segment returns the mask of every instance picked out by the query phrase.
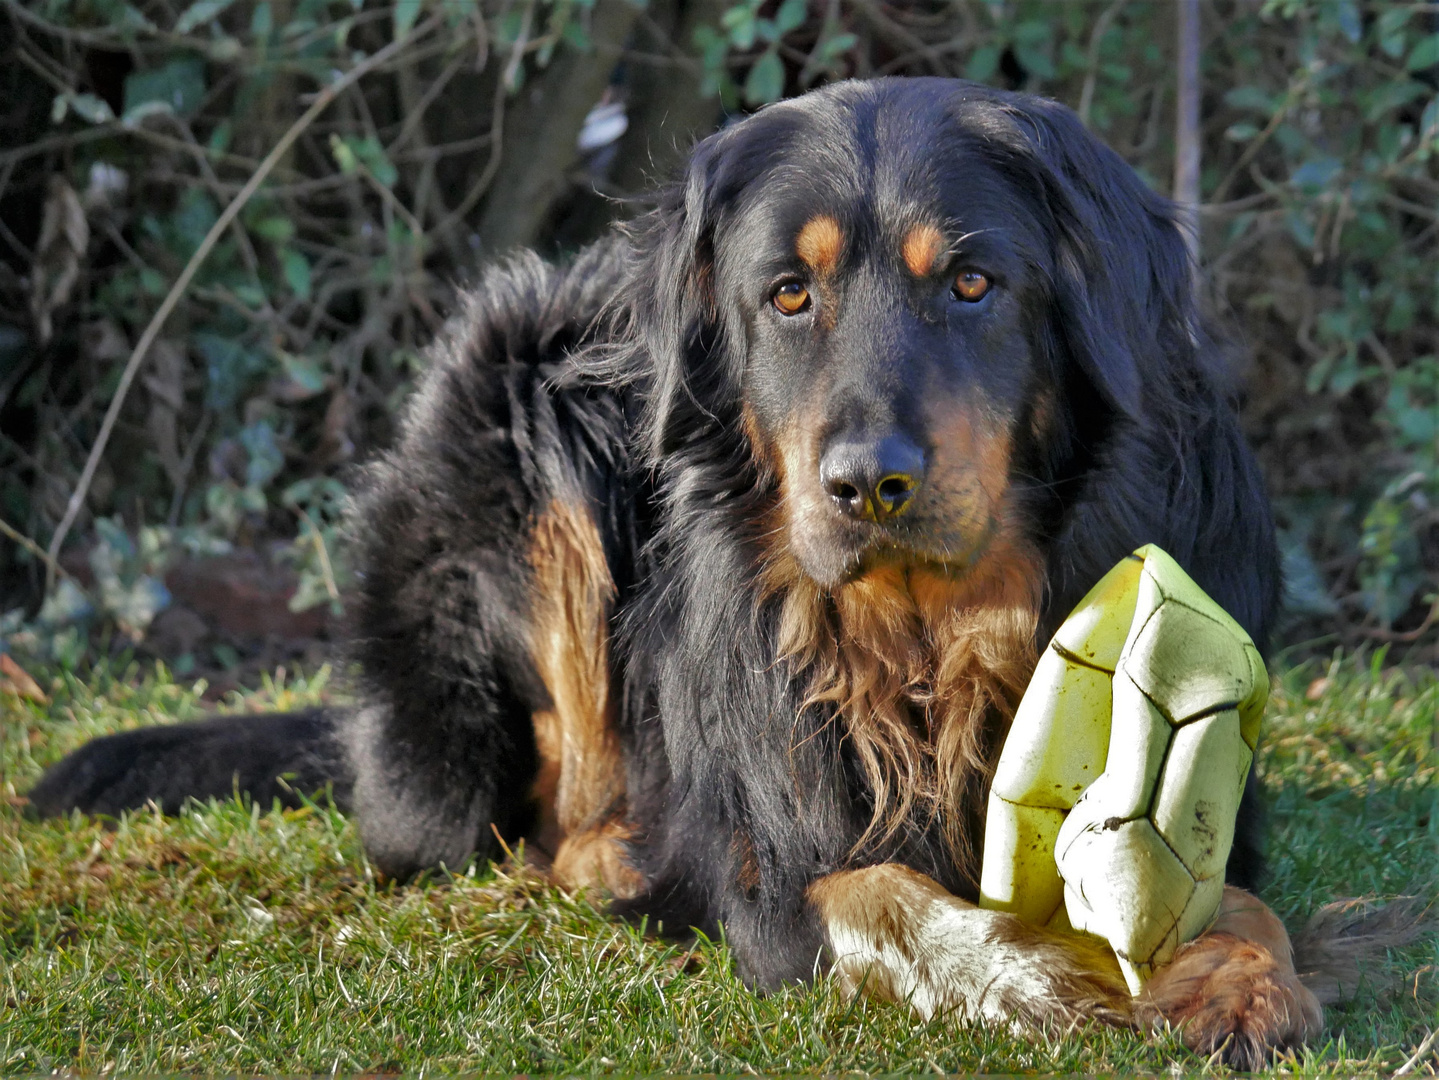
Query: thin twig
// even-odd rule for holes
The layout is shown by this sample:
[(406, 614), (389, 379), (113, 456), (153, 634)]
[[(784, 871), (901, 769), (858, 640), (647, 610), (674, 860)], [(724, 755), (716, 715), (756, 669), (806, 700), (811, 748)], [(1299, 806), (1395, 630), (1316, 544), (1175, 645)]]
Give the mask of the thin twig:
[(12, 164), (31, 157), (42, 155), (51, 151), (69, 149), (84, 143), (117, 135), (125, 132), (116, 121), (39, 140), (0, 155), (0, 164)]
[[(188, 123), (178, 115), (170, 112), (169, 118), (182, 135), (185, 142), (195, 151), (196, 165), (213, 191), (218, 189), (219, 179)], [(236, 219), (232, 224), (234, 238), (243, 262), (255, 285), (260, 286), (260, 268), (258, 256), (251, 242), (247, 229)], [(259, 291), (263, 299), (261, 310), (266, 316), (274, 317), (268, 293), (261, 287)]]
[(518, 72), (530, 34), (535, 7), (535, 0), (527, 0), (518, 35), (507, 62), (501, 80), (500, 96), (514, 92), (518, 85)]
[(489, 158), (481, 175), (459, 204), (435, 226), (429, 230), (429, 235), (439, 235), (463, 221), (466, 216), (485, 194), (498, 171), (503, 145), (504, 105), (506, 98), (503, 88), (497, 88), (492, 104), (491, 147)]
[(290, 126), (245, 185), (212, 226), (151, 319), (127, 362), (77, 485), (49, 545), (46, 588), (53, 586), (52, 567), (65, 538), (81, 507), (130, 387), (145, 356), (186, 289), (217, 241), (299, 136), (338, 95), (370, 71), (386, 62), (411, 41), (439, 25), (440, 17), (436, 16), (374, 54), (322, 89), (304, 113)]
[(1216, 188), (1210, 200), (1216, 203), (1222, 202), (1232, 184), (1279, 128), (1288, 114), (1291, 104), (1307, 86), (1307, 81), (1292, 89), (1269, 120), (1264, 129), (1248, 143), (1240, 157)]
[(53, 558), (34, 541), (9, 525), (4, 519), (0, 519), (0, 532), (24, 549), (42, 561), (47, 567), (47, 572), (53, 575), (57, 574), (69, 580), (73, 580), (72, 576)]
[(92, 47), (113, 48), (123, 40), (119, 34), (106, 33), (63, 27), (32, 13), (16, 0), (3, 0), (4, 4), (22, 21), (45, 33)]
[(1086, 74), (1078, 106), (1077, 113), (1082, 123), (1088, 128), (1091, 108), (1098, 75), (1099, 55), (1102, 42), (1112, 22), (1129, 0), (1114, 0), (1097, 18), (1091, 34), (1086, 65)]
[(1260, 206), (1278, 197), (1274, 191), (1264, 191), (1222, 203), (1209, 202), (1197, 207), (1202, 216), (1234, 214)]
[(1397, 631), (1381, 628), (1361, 628), (1360, 632), (1365, 638), (1384, 642), (1405, 644), (1417, 641), (1434, 626), (1439, 622), (1439, 597), (1436, 597), (1429, 611), (1421, 623), (1410, 631)]
[(389, 187), (379, 180), (363, 162), (356, 162), (356, 171), (365, 179), (380, 198), (401, 218), (405, 225), (418, 240), (423, 238), (425, 231), (424, 227), (415, 216), (399, 199)]
[(1180, 0), (1178, 7), (1178, 55), (1176, 121), (1173, 197), (1182, 216), (1183, 232), (1192, 271), (1197, 271), (1200, 256), (1198, 208), (1200, 201), (1200, 111), (1201, 97), (1200, 52), (1201, 46), (1199, 0)]
[(884, 14), (880, 9), (881, 5), (871, 0), (858, 0), (855, 6), (863, 21), (881, 37), (893, 45), (900, 46), (925, 59), (932, 73), (939, 75), (948, 74), (936, 48)]
[[(423, 132), (423, 116), (452, 79), (466, 63), (466, 56), (456, 56), (432, 81), (419, 100), (407, 108), (407, 114), (399, 132), (386, 149), (386, 156), (393, 162), (397, 160), (395, 155), (417, 131)], [(403, 89), (413, 78), (412, 71), (408, 77), (397, 80)]]
[(213, 415), (211, 409), (206, 409), (191, 435), (180, 463), (180, 479), (176, 482), (167, 516), (167, 525), (173, 529), (178, 523), (199, 447), (210, 425)]

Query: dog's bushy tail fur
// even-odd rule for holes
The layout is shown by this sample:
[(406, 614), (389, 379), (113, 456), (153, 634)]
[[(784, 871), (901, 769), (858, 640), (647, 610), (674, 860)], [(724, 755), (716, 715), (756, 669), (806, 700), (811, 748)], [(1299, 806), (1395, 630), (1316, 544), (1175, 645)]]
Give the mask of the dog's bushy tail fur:
[(1364, 898), (1336, 900), (1320, 908), (1293, 941), (1295, 967), (1303, 984), (1327, 1007), (1353, 998), (1361, 989), (1381, 987), (1387, 951), (1413, 943), (1426, 933), (1438, 930), (1431, 907), (1418, 897), (1401, 897), (1385, 902)]
[(41, 816), (59, 816), (74, 810), (111, 816), (152, 803), (168, 814), (177, 813), (188, 799), (229, 798), (237, 791), (247, 793), (259, 806), (268, 808), (276, 798), (287, 807), (299, 806), (303, 797), (328, 789), (335, 804), (342, 810), (350, 808), (352, 771), (336, 734), (342, 710), (314, 708), (292, 713), (222, 716), (192, 723), (142, 728), (92, 740), (51, 767), (28, 794), (31, 811)]

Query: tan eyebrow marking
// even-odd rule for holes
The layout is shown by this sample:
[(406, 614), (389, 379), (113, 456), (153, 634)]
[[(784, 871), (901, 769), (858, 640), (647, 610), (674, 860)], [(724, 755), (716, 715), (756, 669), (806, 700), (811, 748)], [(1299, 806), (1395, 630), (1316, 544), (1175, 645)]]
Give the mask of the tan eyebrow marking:
[(917, 277), (926, 277), (933, 270), (935, 262), (945, 247), (945, 239), (939, 229), (930, 224), (921, 224), (911, 228), (903, 240), (901, 251), (906, 267)]
[(797, 255), (816, 273), (830, 273), (837, 265), (843, 248), (844, 238), (842, 228), (835, 218), (827, 214), (820, 214), (810, 219), (799, 232), (795, 246)]

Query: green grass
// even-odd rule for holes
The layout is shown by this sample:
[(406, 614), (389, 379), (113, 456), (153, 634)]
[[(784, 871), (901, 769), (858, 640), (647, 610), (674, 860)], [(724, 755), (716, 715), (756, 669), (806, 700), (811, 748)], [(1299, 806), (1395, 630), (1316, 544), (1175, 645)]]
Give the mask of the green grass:
[[(0, 1070), (255, 1073), (395, 1071), (540, 1072), (1017, 1072), (1072, 1073), (1203, 1071), (1207, 1064), (1171, 1039), (1100, 1030), (1021, 1038), (944, 1019), (922, 1024), (894, 1005), (846, 1001), (826, 984), (757, 997), (735, 979), (722, 941), (675, 947), (605, 919), (588, 897), (567, 895), (522, 872), (486, 872), (409, 888), (378, 884), (363, 857), (352, 821), (323, 807), (265, 812), (234, 801), (197, 809), (175, 820), (137, 812), (109, 828), (86, 820), (38, 823), (24, 820), (12, 797), (0, 815)], [(1277, 681), (1260, 767), (1273, 804), (1269, 901), (1292, 926), (1336, 895), (1439, 894), (1435, 729), (1439, 679), (1350, 663), (1293, 670)], [(102, 672), (44, 677), (48, 706), (2, 696), (4, 793), (23, 792), (43, 766), (95, 733), (196, 717), (203, 711), (196, 688), (176, 685), (164, 673)], [(1375, 968), (1374, 988), (1331, 1016), (1325, 1038), (1282, 1069), (1315, 1074), (1391, 1073), (1439, 1019), (1439, 945), (1432, 937)], [(323, 699), (329, 693), (322, 677), (273, 681), (229, 708), (269, 708)], [(1320, 674), (1329, 680), (1311, 702), (1305, 693)]]

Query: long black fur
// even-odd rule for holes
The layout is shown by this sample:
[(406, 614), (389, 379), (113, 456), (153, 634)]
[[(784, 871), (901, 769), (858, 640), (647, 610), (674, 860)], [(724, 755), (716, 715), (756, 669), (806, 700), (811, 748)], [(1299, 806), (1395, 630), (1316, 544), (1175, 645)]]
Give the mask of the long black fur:
[[(917, 818), (883, 845), (852, 854), (873, 809), (863, 772), (826, 707), (804, 705), (806, 681), (776, 655), (776, 603), (762, 599), (758, 556), (767, 492), (740, 422), (751, 367), (765, 359), (741, 297), (753, 272), (752, 238), (790, 208), (838, 198), (882, 212), (912, 187), (952, 205), (1001, 208), (1015, 227), (993, 240), (1026, 284), (1014, 328), (1058, 408), (1044, 436), (1019, 447), (1015, 476), (1047, 574), (1041, 641), (1110, 566), (1143, 543), (1159, 543), (1262, 644), (1278, 607), (1278, 558), (1261, 478), (1237, 427), (1222, 351), (1193, 298), (1188, 259), (1172, 208), (1057, 104), (948, 80), (848, 82), (771, 109), (706, 140), (652, 213), (559, 268), (523, 255), (487, 273), (436, 346), (396, 447), (369, 468), (353, 517), (363, 570), (355, 648), (364, 673), (359, 707), (288, 722), (223, 720), (97, 740), (51, 770), (30, 797), (47, 814), (74, 807), (111, 813), (151, 798), (171, 810), (188, 795), (229, 794), (235, 770), (243, 787), (267, 799), (267, 774), (288, 770), (315, 787), (323, 778), (297, 765), (333, 716), (346, 762), (331, 761), (338, 792), (349, 778), (367, 852), (393, 876), (497, 854), (490, 826), (514, 838), (534, 825), (529, 795), (537, 758), (529, 716), (550, 703), (527, 651), (530, 524), (556, 498), (587, 506), (600, 532), (616, 586), (614, 667), (634, 838), (629, 855), (647, 885), (620, 909), (675, 929), (724, 927), (743, 975), (763, 986), (811, 975), (822, 941), (803, 892), (819, 876), (863, 862), (901, 861), (972, 898), (973, 871), (957, 864), (932, 820)], [(1251, 790), (1242, 810), (1229, 878), (1251, 886), (1258, 871), (1258, 806)]]
[(338, 738), (336, 710), (315, 708), (292, 713), (216, 717), (200, 723), (142, 728), (95, 740), (53, 766), (27, 795), (32, 808), (42, 816), (57, 816), (77, 808), (93, 814), (115, 815), (153, 801), (166, 814), (177, 814), (188, 799), (227, 799), (242, 791), (264, 807), (277, 801), (287, 807), (298, 807), (304, 798), (327, 790), (338, 808), (349, 810), (352, 804), (352, 776), (345, 751)]

